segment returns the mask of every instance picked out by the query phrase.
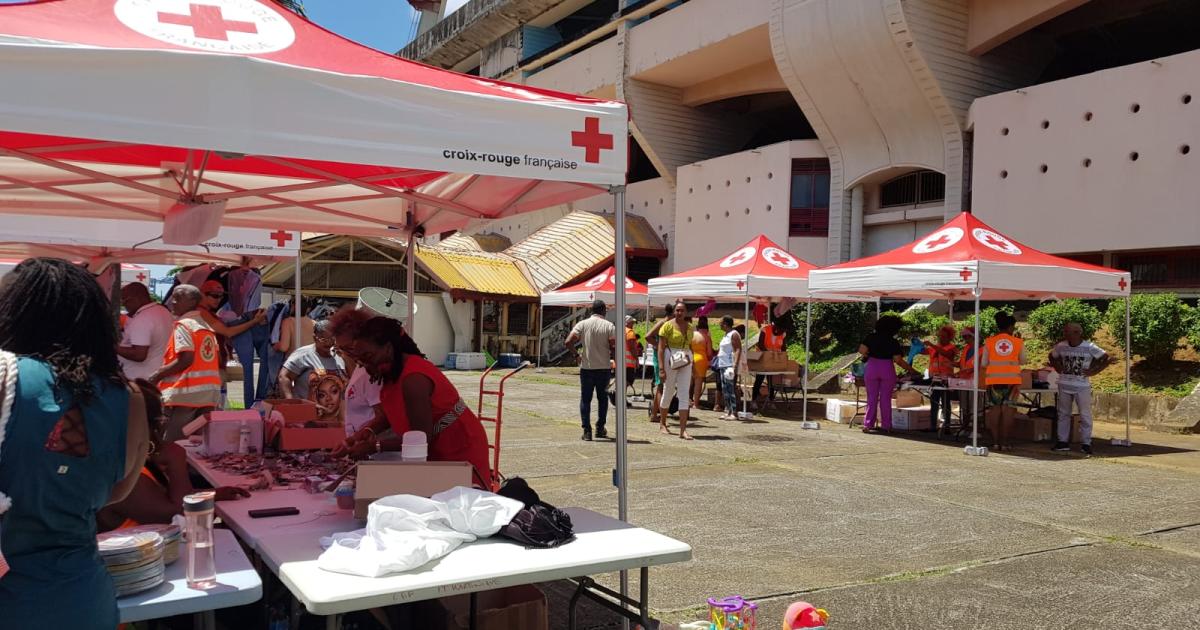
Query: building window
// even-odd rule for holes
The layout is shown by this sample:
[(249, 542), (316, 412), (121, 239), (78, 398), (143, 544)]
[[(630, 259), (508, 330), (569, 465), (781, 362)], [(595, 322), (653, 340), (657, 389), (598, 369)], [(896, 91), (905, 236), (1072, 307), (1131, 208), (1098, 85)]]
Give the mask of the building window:
[(530, 310), (529, 305), (522, 303), (513, 303), (508, 305), (508, 324), (506, 334), (511, 335), (515, 335), (526, 336), (530, 334), (530, 319), (529, 314)]
[(798, 237), (828, 237), (830, 189), (830, 168), (828, 159), (798, 159), (792, 161), (792, 173), (789, 230), (789, 236)]
[(1189, 288), (1200, 286), (1200, 249), (1152, 252), (1136, 252), (1122, 253), (1115, 256), (1115, 267), (1129, 272), (1135, 289), (1154, 288)]
[(481, 324), (481, 328), (483, 333), (499, 334), (500, 330), (501, 308), (501, 304), (494, 301), (486, 300), (482, 303)]
[(928, 170), (921, 170), (901, 176), (884, 183), (881, 190), (881, 208), (904, 206), (915, 206), (923, 204), (945, 202), (945, 178), (943, 174)]

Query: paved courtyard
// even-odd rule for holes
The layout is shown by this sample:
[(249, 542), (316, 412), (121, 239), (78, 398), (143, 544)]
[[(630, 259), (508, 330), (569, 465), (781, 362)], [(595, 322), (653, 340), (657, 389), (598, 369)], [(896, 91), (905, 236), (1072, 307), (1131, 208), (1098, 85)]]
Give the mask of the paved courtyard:
[[(692, 562), (651, 569), (651, 598), (656, 617), (671, 623), (700, 619), (706, 597), (740, 594), (759, 603), (761, 628), (776, 628), (788, 603), (802, 598), (829, 610), (838, 629), (937, 628), (1197, 628), (1200, 620), (1200, 436), (1171, 436), (1134, 429), (1134, 449), (1108, 447), (1106, 438), (1124, 434), (1123, 426), (1098, 424), (1096, 457), (1052, 455), (1043, 443), (984, 458), (964, 456), (961, 443), (926, 438), (872, 435), (825, 421), (819, 431), (801, 430), (797, 409), (786, 418), (759, 417), (752, 421), (720, 421), (715, 413), (701, 410), (691, 428), (693, 443), (660, 434), (641, 407), (630, 410), (630, 517), (633, 522), (690, 543), (695, 551)], [(616, 515), (616, 491), (610, 477), (615, 451), (612, 441), (583, 442), (579, 440), (577, 377), (565, 370), (538, 374), (530, 370), (509, 381), (504, 410), (503, 473), (524, 476), (550, 503)], [(474, 407), (479, 373), (449, 372)], [(566, 627), (561, 615), (565, 586), (551, 585), (553, 628)], [(588, 628), (615, 628), (608, 614), (595, 607), (587, 614)]]

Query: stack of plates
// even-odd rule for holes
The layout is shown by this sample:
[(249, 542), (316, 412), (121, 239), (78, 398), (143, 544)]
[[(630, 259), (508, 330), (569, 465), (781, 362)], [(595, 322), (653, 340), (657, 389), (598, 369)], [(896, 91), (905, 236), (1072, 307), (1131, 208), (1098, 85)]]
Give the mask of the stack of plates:
[(156, 587), (164, 581), (164, 537), (155, 531), (116, 530), (102, 534), (97, 537), (99, 552), (113, 580), (118, 597), (134, 594)]
[(164, 542), (163, 553), (164, 564), (168, 566), (178, 560), (180, 556), (181, 534), (181, 529), (178, 525), (162, 524), (150, 524), (129, 528), (122, 530), (126, 533), (151, 532), (157, 533), (162, 537)]

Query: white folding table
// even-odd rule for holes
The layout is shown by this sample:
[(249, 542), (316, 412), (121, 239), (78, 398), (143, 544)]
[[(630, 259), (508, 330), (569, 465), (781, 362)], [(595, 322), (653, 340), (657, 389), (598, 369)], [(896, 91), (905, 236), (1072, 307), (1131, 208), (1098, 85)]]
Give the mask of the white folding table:
[[(337, 628), (343, 613), (507, 587), (563, 579), (575, 579), (578, 586), (570, 604), (569, 628), (576, 628), (576, 606), (583, 595), (647, 628), (649, 624), (649, 567), (691, 560), (691, 546), (666, 536), (585, 509), (569, 508), (577, 540), (554, 549), (527, 549), (518, 544), (495, 538), (468, 543), (441, 559), (415, 570), (374, 579), (325, 571), (316, 566), (321, 550), (317, 536), (310, 533), (278, 535), (261, 540), (259, 555), (311, 614), (327, 616), (327, 627)], [(619, 594), (596, 583), (587, 576), (632, 569), (640, 569), (640, 597), (623, 599)], [(615, 600), (637, 608), (635, 612), (611, 601)]]
[(209, 590), (196, 590), (188, 587), (186, 581), (186, 553), (182, 548), (183, 557), (167, 567), (164, 583), (153, 589), (117, 600), (121, 623), (196, 613), (200, 619), (199, 626), (207, 630), (215, 628), (214, 610), (253, 603), (262, 597), (262, 582), (231, 531), (215, 530), (215, 555), (218, 585)]

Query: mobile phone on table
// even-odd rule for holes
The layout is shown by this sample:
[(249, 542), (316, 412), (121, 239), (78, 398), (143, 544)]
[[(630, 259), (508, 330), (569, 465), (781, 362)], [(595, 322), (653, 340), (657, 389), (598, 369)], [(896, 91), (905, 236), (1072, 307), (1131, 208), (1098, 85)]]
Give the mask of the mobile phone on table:
[(272, 517), (297, 515), (301, 512), (296, 507), (280, 507), (276, 508), (256, 509), (248, 511), (248, 515), (252, 518), (267, 518)]

